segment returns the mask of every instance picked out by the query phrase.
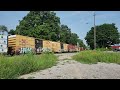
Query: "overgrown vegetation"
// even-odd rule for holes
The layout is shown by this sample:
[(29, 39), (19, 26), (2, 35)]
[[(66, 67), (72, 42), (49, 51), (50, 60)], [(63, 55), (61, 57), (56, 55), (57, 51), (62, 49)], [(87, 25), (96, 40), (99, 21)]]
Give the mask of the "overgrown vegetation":
[(106, 48), (98, 48), (95, 50), (100, 51), (111, 51), (113, 49), (110, 47)]
[(48, 68), (56, 64), (57, 57), (55, 55), (51, 54), (47, 54), (35, 55), (31, 54), (28, 54), (24, 55), (10, 57), (6, 57), (2, 55), (0, 55), (0, 79), (11, 79), (16, 78), (21, 75), (24, 74), (25, 74), (35, 71), (43, 69)]
[[(116, 44), (120, 43), (119, 37), (120, 39), (120, 33), (119, 35), (118, 29), (114, 23), (110, 24), (105, 24), (107, 23), (100, 25), (96, 26), (96, 42), (97, 48), (103, 48), (110, 47), (110, 45)], [(94, 34), (94, 27), (92, 27), (90, 31), (87, 32), (85, 39), (87, 43), (90, 47), (92, 49), (94, 49), (94, 36), (93, 38)]]
[(115, 63), (120, 64), (120, 53), (106, 52), (107, 51), (102, 52), (104, 51), (98, 51), (92, 50), (94, 51), (83, 51), (74, 56), (73, 55), (73, 59), (75, 59), (75, 60), (80, 62), (82, 63), (86, 63), (89, 64), (87, 63), (92, 64), (96, 64), (98, 62), (112, 63)]

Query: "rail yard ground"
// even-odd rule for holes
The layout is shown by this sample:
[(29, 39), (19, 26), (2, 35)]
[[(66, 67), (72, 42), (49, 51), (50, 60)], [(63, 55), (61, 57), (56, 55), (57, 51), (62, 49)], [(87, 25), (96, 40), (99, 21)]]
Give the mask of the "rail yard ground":
[[(58, 56), (59, 60), (57, 64), (57, 65), (54, 66), (50, 68), (43, 70), (42, 70), (28, 74), (20, 76), (19, 78), (26, 79), (120, 79), (120, 65), (118, 64), (112, 63), (108, 63), (100, 62), (93, 64), (92, 63), (86, 64), (82, 63), (77, 60), (78, 61), (74, 60), (73, 60), (72, 56), (79, 54), (77, 53), (64, 53), (60, 54), (56, 54), (54, 55)], [(109, 52), (104, 52), (107, 53)]]

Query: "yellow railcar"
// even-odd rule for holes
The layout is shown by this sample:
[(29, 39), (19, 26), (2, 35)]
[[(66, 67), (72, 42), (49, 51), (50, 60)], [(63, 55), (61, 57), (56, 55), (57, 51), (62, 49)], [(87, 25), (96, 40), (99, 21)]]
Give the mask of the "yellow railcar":
[(65, 44), (63, 44), (63, 49), (64, 51), (62, 52), (68, 52), (68, 44), (63, 43)]
[[(43, 53), (45, 51), (54, 52), (61, 52), (61, 47), (60, 42), (58, 42), (47, 40), (42, 40), (41, 43), (41, 47)], [(38, 44), (38, 48), (40, 45), (40, 44)], [(40, 51), (39, 49), (38, 51)], [(39, 39), (39, 41), (40, 41), (40, 40)]]
[(46, 40), (42, 40), (42, 44), (44, 44), (42, 46), (43, 52), (47, 50), (50, 52), (52, 52), (52, 41)]
[(10, 35), (12, 36), (8, 36), (8, 53), (10, 53), (14, 51), (15, 54), (19, 53), (17, 52), (22, 53), (26, 53), (26, 52), (34, 50), (36, 53), (40, 53), (45, 51), (54, 52), (67, 52), (80, 51), (80, 48), (74, 45), (72, 45), (64, 43), (58, 42), (47, 40), (39, 39), (31, 37), (24, 36), (20, 35)]
[(55, 52), (61, 52), (61, 46), (60, 42), (56, 42), (52, 41), (52, 51)]
[(35, 39), (33, 37), (29, 37), (20, 35), (10, 35), (12, 36), (8, 36), (8, 53), (12, 52), (13, 50), (16, 54), (17, 52), (22, 53), (27, 53), (25, 52), (32, 51), (34, 48), (35, 50)]
[(78, 52), (79, 51), (79, 47), (77, 46), (75, 46), (75, 51)]

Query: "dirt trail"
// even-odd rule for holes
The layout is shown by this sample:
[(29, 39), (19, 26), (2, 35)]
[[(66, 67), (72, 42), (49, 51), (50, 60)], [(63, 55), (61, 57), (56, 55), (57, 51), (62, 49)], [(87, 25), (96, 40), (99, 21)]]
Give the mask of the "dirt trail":
[(92, 64), (91, 65), (87, 64), (82, 64), (74, 60), (72, 60), (71, 56), (75, 55), (77, 53), (64, 53), (60, 54), (54, 54), (59, 57), (59, 60), (57, 65), (47, 69), (38, 71), (38, 72), (31, 73), (29, 74), (23, 75), (19, 78), (30, 79), (120, 79), (120, 65), (114, 64), (113, 63), (109, 64), (104, 63)]
[(77, 53), (63, 53), (61, 54), (56, 54), (54, 55), (58, 56), (59, 60), (68, 60), (73, 58), (71, 57)]

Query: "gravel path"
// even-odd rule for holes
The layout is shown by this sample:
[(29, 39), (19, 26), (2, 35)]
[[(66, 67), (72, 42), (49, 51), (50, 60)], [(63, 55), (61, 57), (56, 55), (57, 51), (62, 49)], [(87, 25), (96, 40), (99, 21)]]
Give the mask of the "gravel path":
[(109, 64), (104, 63), (92, 64), (91, 65), (87, 64), (82, 64), (76, 61), (72, 60), (71, 61), (71, 56), (75, 55), (77, 53), (65, 53), (61, 54), (56, 54), (56, 56), (59, 56), (59, 60), (57, 65), (50, 68), (29, 74), (24, 75), (19, 78), (28, 79), (120, 79), (120, 65), (114, 64), (113, 63)]

